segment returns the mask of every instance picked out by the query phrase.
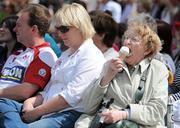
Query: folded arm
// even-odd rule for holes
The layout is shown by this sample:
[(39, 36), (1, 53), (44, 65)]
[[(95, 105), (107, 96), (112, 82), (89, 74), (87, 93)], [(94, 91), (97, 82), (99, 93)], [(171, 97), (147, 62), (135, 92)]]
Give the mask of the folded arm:
[(62, 96), (57, 96), (53, 98), (45, 103), (42, 104), (36, 107), (30, 111), (24, 113), (22, 118), (24, 118), (22, 119), (26, 122), (32, 122), (38, 119), (42, 116), (45, 115), (55, 112), (57, 112), (70, 106), (69, 105), (67, 102), (66, 102)]

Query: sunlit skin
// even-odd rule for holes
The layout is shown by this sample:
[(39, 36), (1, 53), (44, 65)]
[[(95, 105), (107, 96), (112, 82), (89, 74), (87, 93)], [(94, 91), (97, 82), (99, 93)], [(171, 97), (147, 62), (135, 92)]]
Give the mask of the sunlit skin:
[(16, 25), (14, 29), (14, 30), (16, 33), (17, 37), (17, 41), (22, 43), (27, 47), (32, 46), (28, 43), (32, 42), (32, 38), (31, 40), (32, 37), (28, 35), (32, 35), (33, 30), (31, 29), (34, 29), (27, 24), (28, 22), (29, 16), (27, 15), (30, 15), (26, 12), (22, 14), (18, 19), (16, 23)]
[(144, 43), (137, 37), (133, 37), (136, 39), (132, 40), (130, 36), (129, 39), (124, 40), (124, 46), (126, 46), (130, 49), (130, 53), (128, 57), (126, 57), (125, 61), (128, 65), (133, 66), (134, 66), (140, 62), (147, 54), (144, 47), (145, 47)]
[(92, 39), (93, 39), (95, 45), (100, 49), (102, 53), (105, 53), (108, 49), (108, 47), (104, 44), (102, 40), (103, 40), (104, 34), (98, 35), (100, 34), (95, 34)]
[[(74, 27), (68, 27), (70, 28), (68, 32), (64, 33), (63, 33), (58, 30), (56, 30), (56, 31), (63, 41), (66, 46), (71, 47), (72, 50), (75, 51), (78, 49), (83, 42), (83, 40), (84, 40), (82, 35), (79, 29), (78, 29)], [(57, 24), (56, 27), (58, 26)]]

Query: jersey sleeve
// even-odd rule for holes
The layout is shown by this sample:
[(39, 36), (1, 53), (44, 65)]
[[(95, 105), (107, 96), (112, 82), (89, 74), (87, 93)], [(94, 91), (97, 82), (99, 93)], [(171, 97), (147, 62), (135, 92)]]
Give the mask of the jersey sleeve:
[(30, 64), (27, 69), (25, 73), (24, 80), (24, 82), (28, 82), (36, 85), (40, 88), (43, 89), (45, 87), (49, 80), (51, 76), (51, 67), (49, 66), (40, 59), (39, 56), (35, 58)]

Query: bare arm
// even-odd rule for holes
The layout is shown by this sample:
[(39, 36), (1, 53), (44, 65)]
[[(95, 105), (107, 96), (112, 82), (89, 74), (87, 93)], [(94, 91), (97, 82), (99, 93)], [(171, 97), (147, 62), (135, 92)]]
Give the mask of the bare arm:
[(31, 96), (39, 90), (39, 87), (36, 85), (29, 83), (25, 82), (20, 85), (15, 86), (2, 89), (0, 89), (0, 97), (3, 97), (11, 99), (18, 101), (23, 101)]
[(24, 121), (28, 122), (32, 122), (36, 120), (42, 116), (48, 114), (55, 112), (57, 112), (68, 107), (69, 107), (69, 105), (64, 99), (62, 96), (57, 96), (53, 98), (47, 102), (42, 104), (39, 106), (38, 106), (32, 110), (25, 113), (24, 114), (22, 118), (24, 119)]
[(43, 99), (42, 95), (38, 94), (40, 95), (33, 96), (35, 97), (28, 98), (28, 99), (24, 101), (23, 106), (22, 112), (23, 110), (23, 112), (27, 112), (32, 110), (36, 107), (42, 104), (43, 103)]

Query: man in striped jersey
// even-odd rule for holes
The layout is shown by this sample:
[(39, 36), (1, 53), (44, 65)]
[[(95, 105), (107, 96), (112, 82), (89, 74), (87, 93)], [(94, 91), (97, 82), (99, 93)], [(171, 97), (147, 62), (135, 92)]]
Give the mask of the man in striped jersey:
[(18, 101), (23, 101), (28, 98), (35, 94), (39, 90), (44, 88), (51, 76), (51, 67), (54, 65), (57, 58), (55, 54), (51, 48), (50, 49), (49, 43), (45, 42), (43, 37), (48, 28), (50, 15), (48, 9), (42, 5), (36, 4), (30, 4), (19, 13), (20, 15), (15, 27), (14, 30), (17, 36), (17, 40), (26, 46), (28, 48), (24, 51), (19, 51), (9, 57), (4, 66), (1, 73), (0, 82), (0, 97), (12, 99)]

